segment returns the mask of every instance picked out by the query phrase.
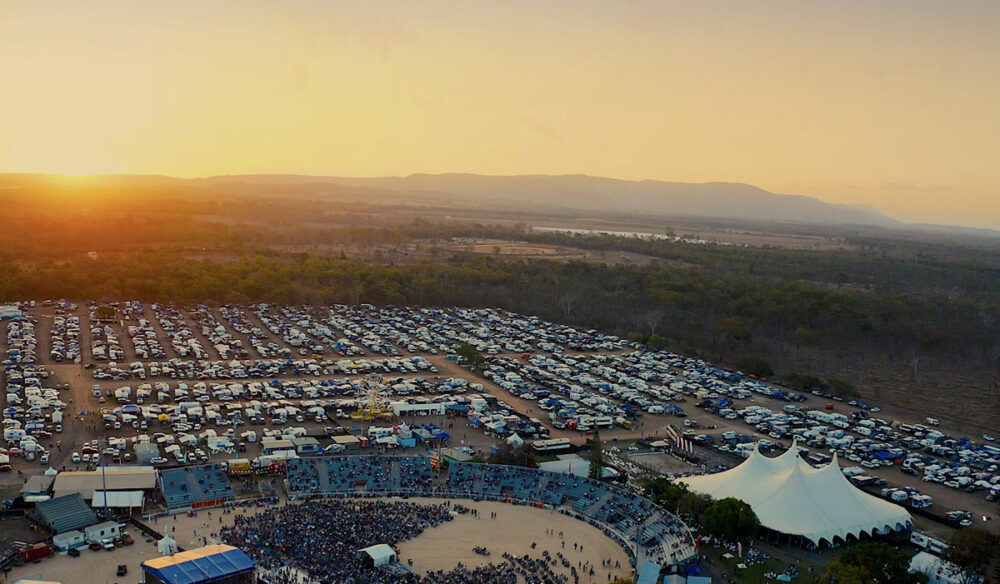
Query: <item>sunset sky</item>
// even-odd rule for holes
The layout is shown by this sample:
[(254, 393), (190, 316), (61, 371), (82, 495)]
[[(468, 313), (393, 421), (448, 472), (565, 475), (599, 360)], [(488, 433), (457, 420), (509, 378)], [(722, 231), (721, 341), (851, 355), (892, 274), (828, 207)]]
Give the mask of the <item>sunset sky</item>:
[(578, 173), (632, 179), (747, 182), (776, 192), (813, 195), (828, 201), (874, 206), (900, 219), (1000, 227), (1000, 3), (995, 0), (581, 1), (344, 1), (234, 2), (212, 1), (126, 2), (0, 1), (0, 172), (151, 173), (181, 176), (264, 172), (372, 176), (449, 172), (501, 174)]

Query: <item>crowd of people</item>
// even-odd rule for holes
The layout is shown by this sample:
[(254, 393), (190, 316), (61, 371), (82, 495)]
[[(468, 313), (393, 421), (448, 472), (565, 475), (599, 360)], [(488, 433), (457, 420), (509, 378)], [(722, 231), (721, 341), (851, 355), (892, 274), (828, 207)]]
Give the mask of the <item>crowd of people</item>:
[(561, 562), (566, 566), (566, 558), (553, 557), (546, 551), (539, 557), (503, 555), (503, 561), (475, 567), (459, 564), (450, 571), (432, 571), (423, 576), (375, 568), (367, 557), (357, 551), (373, 545), (387, 544), (393, 547), (451, 519), (452, 505), (448, 503), (432, 505), (376, 500), (346, 500), (314, 500), (267, 509), (256, 514), (237, 514), (231, 526), (223, 526), (215, 535), (223, 542), (243, 549), (255, 560), (264, 575), (262, 580), (272, 584), (500, 584), (579, 584), (581, 575), (592, 573), (589, 566), (573, 567), (570, 581), (552, 569)]
[(433, 472), (428, 457), (345, 456), (325, 460), (297, 459), (288, 462), (288, 488), (298, 498), (352, 494), (360, 490), (366, 492), (388, 492), (412, 496), (417, 495), (480, 498), (491, 500), (514, 500), (523, 504), (547, 505), (565, 510), (599, 528), (630, 551), (637, 538), (643, 549), (642, 556), (666, 565), (683, 562), (695, 553), (694, 540), (686, 526), (675, 517), (661, 510), (651, 501), (628, 489), (585, 477), (554, 473), (520, 467), (452, 462), (442, 477)]
[[(357, 551), (373, 545), (386, 544), (393, 546), (418, 535), (426, 529), (450, 520), (451, 515), (446, 505), (421, 505), (405, 502), (342, 500), (310, 501), (273, 508), (255, 515), (238, 515), (232, 525), (221, 528), (219, 537), (223, 542), (246, 550), (262, 569), (276, 574), (273, 584), (297, 583), (298, 573), (308, 574), (314, 584), (388, 584), (392, 582), (418, 582), (418, 578), (402, 580), (385, 572), (371, 568), (367, 559)], [(281, 579), (280, 568), (285, 568), (286, 580)]]
[(460, 564), (453, 570), (431, 572), (424, 576), (420, 584), (517, 584), (521, 581), (525, 584), (568, 584), (565, 577), (555, 573), (550, 566), (554, 563), (549, 557), (533, 558), (527, 555), (515, 556), (505, 553), (503, 557), (504, 561), (496, 564), (491, 563), (473, 568)]

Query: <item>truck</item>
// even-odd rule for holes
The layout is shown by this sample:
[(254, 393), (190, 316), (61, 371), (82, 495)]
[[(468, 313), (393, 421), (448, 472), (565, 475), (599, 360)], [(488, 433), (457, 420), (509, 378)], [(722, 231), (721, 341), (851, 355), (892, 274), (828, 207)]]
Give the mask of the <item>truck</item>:
[(234, 476), (250, 475), (252, 469), (252, 465), (249, 459), (240, 458), (238, 459), (232, 459), (228, 461), (227, 466), (229, 475)]
[(26, 563), (32, 562), (36, 563), (52, 555), (53, 551), (51, 547), (44, 543), (37, 543), (20, 549), (20, 553), (21, 559)]

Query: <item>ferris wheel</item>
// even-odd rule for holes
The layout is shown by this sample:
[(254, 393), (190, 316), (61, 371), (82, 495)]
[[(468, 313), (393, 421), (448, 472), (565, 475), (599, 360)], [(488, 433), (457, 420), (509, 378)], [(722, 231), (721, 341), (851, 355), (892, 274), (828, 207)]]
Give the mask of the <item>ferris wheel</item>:
[(364, 378), (360, 387), (355, 394), (358, 409), (356, 413), (361, 419), (372, 420), (391, 416), (390, 402), (391, 390), (381, 374), (368, 374)]

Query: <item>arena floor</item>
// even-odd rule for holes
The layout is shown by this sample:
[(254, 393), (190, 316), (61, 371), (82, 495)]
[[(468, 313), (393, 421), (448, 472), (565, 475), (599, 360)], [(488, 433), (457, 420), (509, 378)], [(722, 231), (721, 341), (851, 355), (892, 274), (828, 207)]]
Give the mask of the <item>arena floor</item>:
[[(404, 563), (413, 558), (412, 570), (418, 573), (454, 568), (459, 562), (471, 566), (502, 561), (502, 554), (541, 556), (546, 548), (554, 558), (559, 551), (574, 565), (589, 562), (596, 565), (594, 577), (580, 578), (581, 583), (602, 583), (619, 576), (632, 576), (627, 554), (622, 548), (596, 528), (586, 523), (553, 511), (495, 502), (457, 501), (465, 506), (479, 510), (478, 518), (468, 514), (457, 516), (454, 520), (436, 528), (428, 530), (419, 536), (400, 545), (400, 560)], [(601, 569), (601, 562), (608, 559), (621, 564), (621, 569)], [(473, 546), (484, 546), (492, 553), (489, 558), (473, 553)], [(569, 577), (569, 569), (559, 564), (552, 569)], [(439, 499), (410, 499), (415, 502), (438, 503)], [(582, 552), (573, 549), (573, 543), (584, 546)], [(529, 549), (532, 542), (538, 543), (535, 550)], [(492, 511), (497, 513), (497, 519), (489, 518)], [(546, 530), (553, 530), (554, 535), (547, 535)], [(558, 537), (561, 530), (565, 538)]]
[[(630, 576), (631, 570), (624, 550), (599, 530), (583, 522), (552, 511), (493, 502), (453, 501), (478, 510), (479, 516), (459, 515), (453, 520), (400, 545), (400, 559), (405, 565), (412, 558), (412, 570), (418, 573), (451, 569), (461, 562), (470, 566), (502, 561), (503, 553), (541, 557), (544, 549), (554, 557), (560, 552), (574, 565), (589, 562), (596, 565), (594, 577), (580, 577), (580, 583), (605, 583), (617, 576)], [(147, 543), (141, 533), (133, 527), (128, 530), (137, 541), (134, 545), (109, 552), (82, 550), (80, 557), (56, 556), (38, 563), (16, 568), (7, 576), (7, 581), (29, 578), (51, 580), (68, 584), (83, 582), (90, 584), (127, 584), (138, 581), (141, 575), (140, 562), (160, 556), (154, 543)], [(234, 515), (222, 515), (217, 511), (203, 511), (194, 517), (179, 515), (159, 519), (152, 527), (161, 532), (168, 528), (181, 547), (188, 549), (201, 546), (203, 537), (212, 544), (211, 533), (217, 531), (221, 520), (228, 525)], [(621, 569), (601, 569), (601, 562), (608, 559), (621, 564)], [(474, 553), (473, 546), (485, 546), (492, 554), (488, 558)], [(115, 576), (118, 564), (128, 565), (127, 577)], [(409, 499), (419, 503), (441, 503), (441, 499)], [(552, 570), (569, 575), (569, 569), (557, 564)], [(535, 550), (529, 549), (532, 542), (538, 543)], [(497, 513), (497, 519), (489, 518), (492, 511)], [(572, 549), (575, 542), (583, 551)], [(553, 530), (555, 535), (547, 535), (545, 530)]]

